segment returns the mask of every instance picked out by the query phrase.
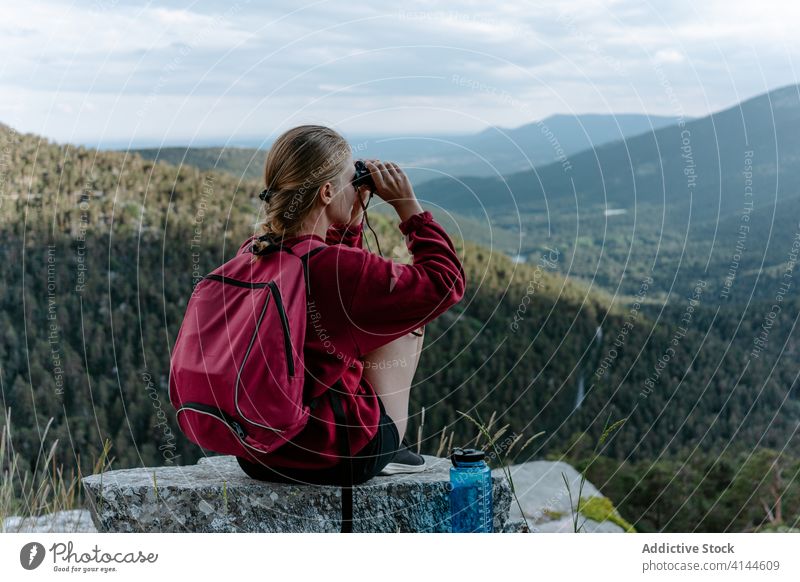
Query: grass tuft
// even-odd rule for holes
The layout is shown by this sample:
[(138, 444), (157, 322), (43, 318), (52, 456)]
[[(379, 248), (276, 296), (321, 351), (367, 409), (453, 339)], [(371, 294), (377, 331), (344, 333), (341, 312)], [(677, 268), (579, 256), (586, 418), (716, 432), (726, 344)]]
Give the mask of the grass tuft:
[[(2, 431), (0, 438), (0, 530), (5, 531), (6, 520), (10, 517), (17, 516), (21, 518), (18, 529), (21, 528), (26, 519), (52, 513), (79, 508), (83, 506), (80, 483), (83, 476), (80, 469), (80, 458), (78, 457), (77, 470), (71, 469), (66, 473), (62, 465), (56, 465), (56, 453), (60, 442), (56, 439), (45, 453), (45, 444), (54, 419), (49, 420), (43, 432), (39, 449), (32, 470), (25, 467), (25, 462), (14, 448), (11, 408), (7, 408), (2, 419)], [(106, 439), (102, 453), (94, 464), (93, 474), (103, 473), (111, 463), (109, 456), (110, 441)]]

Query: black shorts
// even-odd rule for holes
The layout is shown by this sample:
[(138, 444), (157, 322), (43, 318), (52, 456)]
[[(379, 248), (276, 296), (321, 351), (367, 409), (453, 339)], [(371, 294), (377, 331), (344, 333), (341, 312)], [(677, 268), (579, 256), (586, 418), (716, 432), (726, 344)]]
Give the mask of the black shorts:
[[(362, 483), (377, 475), (392, 459), (400, 446), (400, 438), (395, 422), (387, 415), (380, 397), (376, 396), (380, 407), (380, 417), (377, 433), (369, 443), (352, 458), (352, 479), (354, 484)], [(346, 459), (333, 467), (322, 469), (306, 469), (270, 467), (237, 457), (239, 464), (247, 475), (257, 480), (290, 483), (336, 485), (341, 485), (345, 483), (347, 467)]]

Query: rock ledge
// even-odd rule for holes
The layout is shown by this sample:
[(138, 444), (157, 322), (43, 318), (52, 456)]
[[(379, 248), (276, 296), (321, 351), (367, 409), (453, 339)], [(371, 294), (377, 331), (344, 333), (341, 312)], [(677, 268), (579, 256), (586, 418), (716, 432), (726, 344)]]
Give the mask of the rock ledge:
[[(341, 488), (332, 486), (300, 485), (257, 481), (245, 475), (232, 455), (202, 458), (196, 465), (115, 470), (82, 479), (95, 527), (101, 532), (338, 532), (340, 528)], [(353, 530), (357, 532), (450, 532), (448, 483), (450, 460), (423, 454), (429, 466), (425, 471), (413, 474), (376, 477), (354, 488)], [(510, 486), (501, 469), (494, 469), (493, 475), (494, 532), (514, 532), (523, 530), (524, 522), (508, 519), (511, 500)]]

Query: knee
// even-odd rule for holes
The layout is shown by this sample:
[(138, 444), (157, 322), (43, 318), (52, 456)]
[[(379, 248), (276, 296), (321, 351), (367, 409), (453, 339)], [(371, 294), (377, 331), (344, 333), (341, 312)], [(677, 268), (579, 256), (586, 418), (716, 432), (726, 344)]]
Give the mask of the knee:
[(401, 359), (406, 356), (413, 355), (418, 351), (422, 336), (417, 335), (417, 329), (402, 336), (397, 338), (370, 352), (363, 355), (362, 360), (370, 362), (377, 362), (396, 359)]

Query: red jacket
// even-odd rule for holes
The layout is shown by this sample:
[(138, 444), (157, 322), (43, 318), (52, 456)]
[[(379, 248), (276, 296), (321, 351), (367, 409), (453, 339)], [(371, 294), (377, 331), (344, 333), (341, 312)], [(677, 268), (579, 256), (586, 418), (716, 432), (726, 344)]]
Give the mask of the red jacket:
[[(340, 378), (347, 393), (344, 404), (352, 455), (357, 454), (376, 435), (380, 412), (376, 392), (363, 375), (363, 355), (404, 335), (433, 320), (462, 299), (465, 291), (464, 272), (451, 240), (428, 210), (400, 222), (399, 228), (413, 257), (413, 265), (400, 264), (367, 251), (362, 247), (362, 227), (331, 226), (326, 237), (327, 246), (309, 259), (309, 299), (304, 356), (306, 372), (305, 401), (318, 397)], [(278, 467), (324, 468), (336, 464), (340, 458), (340, 445), (336, 437), (336, 424), (328, 398), (320, 398), (302, 432), (271, 454), (262, 456), (267, 465)], [(306, 234), (286, 240), (300, 240), (311, 237), (322, 240), (317, 234)]]

